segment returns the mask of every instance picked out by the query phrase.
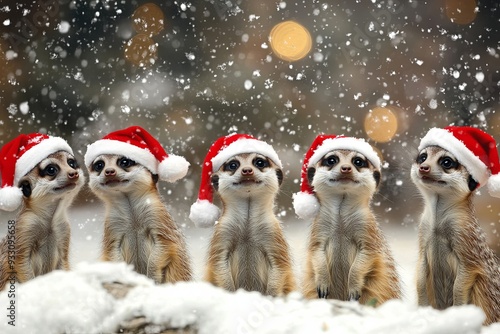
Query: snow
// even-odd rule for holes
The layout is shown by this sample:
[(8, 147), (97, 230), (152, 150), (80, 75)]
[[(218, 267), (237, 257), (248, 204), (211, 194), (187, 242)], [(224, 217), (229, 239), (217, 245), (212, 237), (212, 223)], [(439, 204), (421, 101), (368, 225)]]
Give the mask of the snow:
[[(296, 292), (284, 298), (265, 297), (258, 293), (239, 290), (233, 294), (203, 282), (182, 282), (174, 284), (155, 285), (152, 281), (132, 271), (131, 267), (121, 263), (79, 263), (71, 272), (55, 271), (18, 286), (16, 292), (19, 297), (16, 301), (18, 310), (15, 328), (2, 321), (0, 329), (1, 333), (104, 333), (115, 332), (121, 324), (138, 316), (143, 316), (152, 324), (168, 324), (173, 328), (183, 328), (192, 324), (201, 333), (386, 333), (493, 333), (500, 328), (500, 323), (483, 329), (481, 325), (484, 318), (482, 311), (472, 305), (455, 307), (442, 311), (426, 308), (418, 308), (402, 301), (390, 301), (377, 308), (368, 307), (352, 302), (318, 300), (306, 301)], [(110, 283), (118, 281), (134, 286), (123, 299), (116, 300), (102, 287), (102, 283)], [(7, 292), (0, 293), (0, 305), (8, 305)]]

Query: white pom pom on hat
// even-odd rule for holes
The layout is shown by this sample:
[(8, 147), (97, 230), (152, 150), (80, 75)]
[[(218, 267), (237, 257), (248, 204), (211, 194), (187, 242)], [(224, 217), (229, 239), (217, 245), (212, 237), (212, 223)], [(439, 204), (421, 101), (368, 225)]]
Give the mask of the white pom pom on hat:
[(293, 195), (293, 205), (295, 213), (302, 219), (314, 219), (319, 211), (320, 205), (312, 187), (309, 183), (307, 176), (307, 172), (308, 168), (314, 165), (329, 152), (333, 150), (345, 149), (358, 152), (362, 154), (379, 170), (381, 166), (381, 162), (378, 155), (371, 145), (364, 140), (358, 138), (333, 135), (318, 135), (313, 142), (309, 149), (306, 153), (302, 167), (301, 174), (301, 191)]
[(13, 140), (4, 145), (0, 151), (0, 173), (1, 177), (0, 200), (0, 209), (7, 211), (14, 211), (21, 205), (23, 198), (23, 194), (21, 190), (17, 185), (21, 178), (31, 171), (37, 164), (50, 155), (59, 151), (65, 151), (72, 154), (74, 153), (68, 143), (63, 139), (59, 137), (54, 137), (38, 133), (22, 134)]
[(118, 154), (126, 157), (146, 167), (152, 173), (158, 175), (160, 179), (169, 182), (174, 182), (184, 177), (188, 173), (189, 164), (184, 157), (171, 154), (167, 154), (165, 150), (159, 142), (151, 134), (141, 127), (137, 126), (132, 126), (127, 128), (109, 133), (100, 140), (88, 145), (86, 154), (84, 159), (86, 166), (90, 166), (99, 155), (106, 154)]
[(194, 222), (197, 227), (210, 227), (216, 222), (220, 214), (220, 210), (213, 202), (213, 191), (211, 181), (211, 175), (215, 172), (230, 158), (236, 155), (246, 153), (259, 153), (269, 158), (282, 169), (282, 164), (277, 154), (271, 145), (265, 142), (259, 140), (248, 134), (232, 134), (227, 136), (221, 137), (212, 144), (204, 160), (198, 197), (197, 201), (191, 206), (189, 218)]
[(479, 185), (479, 187), (486, 185), (491, 196), (496, 197), (500, 197), (500, 164), (496, 141), (491, 135), (477, 128), (465, 126), (450, 126), (443, 128), (431, 128), (421, 140), (419, 147), (419, 151), (429, 146), (439, 146), (453, 154), (459, 163), (463, 165)]

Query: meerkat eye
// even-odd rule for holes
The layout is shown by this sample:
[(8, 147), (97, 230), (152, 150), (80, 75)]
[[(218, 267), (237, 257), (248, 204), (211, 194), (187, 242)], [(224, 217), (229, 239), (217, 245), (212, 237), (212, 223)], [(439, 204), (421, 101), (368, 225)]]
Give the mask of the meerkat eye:
[(235, 171), (239, 168), (240, 164), (237, 160), (232, 160), (230, 161), (224, 165), (224, 171)]
[(136, 164), (133, 160), (123, 157), (118, 160), (118, 165), (122, 168), (127, 168), (132, 166)]
[(458, 167), (458, 163), (452, 159), (448, 157), (445, 157), (440, 161), (440, 165), (445, 169), (457, 168)]
[(427, 153), (423, 153), (421, 154), (417, 157), (416, 162), (419, 164), (424, 163), (422, 162), (426, 161), (427, 157)]
[(55, 165), (49, 164), (51, 165), (46, 166), (43, 171), (43, 175), (54, 176), (58, 173), (59, 168)]
[(262, 158), (255, 158), (253, 162), (254, 166), (261, 169), (267, 167), (269, 167), (269, 162), (266, 160)]
[(332, 155), (328, 157), (323, 159), (321, 163), (322, 166), (326, 166), (331, 167), (338, 163), (338, 157), (334, 155)]
[(77, 161), (73, 159), (68, 159), (67, 162), (70, 167), (74, 169), (77, 169), (79, 167)]
[(356, 167), (361, 168), (368, 167), (368, 165), (367, 161), (359, 157), (354, 157), (356, 158), (353, 158), (352, 162)]
[(104, 169), (105, 163), (101, 160), (99, 160), (93, 163), (95, 164), (92, 165), (92, 169), (96, 172), (98, 173), (102, 171)]

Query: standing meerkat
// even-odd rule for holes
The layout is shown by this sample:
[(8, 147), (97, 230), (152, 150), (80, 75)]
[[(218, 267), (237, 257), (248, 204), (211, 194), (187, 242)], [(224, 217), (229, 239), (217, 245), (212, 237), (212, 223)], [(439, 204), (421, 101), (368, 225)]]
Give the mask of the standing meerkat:
[(88, 146), (84, 161), (90, 173), (89, 187), (106, 205), (102, 254), (102, 261), (123, 261), (133, 265), (136, 271), (149, 277), (157, 283), (184, 281), (190, 280), (192, 275), (190, 261), (183, 235), (173, 220), (162, 201), (156, 184), (158, 179), (173, 182), (185, 176), (190, 165), (183, 157), (167, 154), (159, 142), (141, 127), (133, 126), (110, 134)]
[(13, 211), (21, 207), (17, 217), (0, 244), (0, 290), (4, 288), (7, 282), (24, 282), (57, 269), (69, 270), (69, 261), (70, 227), (67, 216), (68, 208), (84, 183), (84, 177), (74, 157), (72, 149), (64, 139), (37, 133), (23, 134), (5, 145), (0, 152), (0, 173), (2, 177), (2, 187), (0, 191), (0, 210)]
[(451, 126), (443, 129), (433, 128), (421, 139), (418, 156), (411, 169), (411, 177), (423, 197), (425, 204), (419, 227), (419, 255), (417, 271), (417, 284), (418, 304), (424, 306), (430, 305), (435, 308), (442, 309), (452, 306), (467, 304), (474, 304), (482, 308), (486, 316), (485, 324), (500, 321), (500, 268), (498, 260), (488, 246), (483, 232), (476, 219), (472, 201), (474, 193), (479, 187), (487, 183), (492, 196), (500, 197), (500, 165), (495, 140), (488, 134), (476, 128)]
[(342, 300), (359, 300), (361, 304), (372, 303), (380, 304), (390, 299), (400, 298), (400, 286), (395, 264), (386, 241), (370, 207), (370, 203), (380, 181), (380, 159), (371, 146), (362, 139), (331, 135), (318, 135), (305, 157), (302, 169), (301, 192), (294, 195), (294, 206), (296, 214), (303, 219), (313, 219), (308, 248), (307, 263), (303, 291), (307, 298), (328, 298)]
[[(205, 159), (202, 172), (201, 184), (198, 199), (191, 207), (190, 219), (199, 227), (212, 226), (217, 219), (210, 245), (205, 277), (208, 282), (233, 292), (240, 288), (272, 296), (282, 296), (294, 290), (295, 285), (288, 245), (284, 237), (281, 225), (274, 213), (274, 202), (283, 178), (282, 165), (272, 146), (249, 135), (233, 134), (218, 139), (211, 147)], [(219, 209), (213, 203), (213, 190), (220, 198), (223, 208), (219, 218)]]

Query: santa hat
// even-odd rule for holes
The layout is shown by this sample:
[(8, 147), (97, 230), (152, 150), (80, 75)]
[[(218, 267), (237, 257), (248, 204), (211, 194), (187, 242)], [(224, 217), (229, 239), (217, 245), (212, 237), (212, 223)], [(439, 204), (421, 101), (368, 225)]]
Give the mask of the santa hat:
[(22, 203), (23, 194), (21, 190), (18, 186), (20, 179), (30, 172), (37, 165), (48, 156), (59, 151), (65, 151), (73, 154), (72, 149), (65, 140), (59, 137), (52, 137), (44, 134), (36, 133), (31, 134), (22, 134), (2, 147), (0, 151), (0, 172), (1, 178), (0, 201), (0, 209), (7, 211), (15, 211)]
[(282, 169), (281, 161), (272, 146), (249, 135), (245, 134), (233, 134), (220, 138), (212, 144), (206, 156), (203, 164), (200, 188), (197, 201), (191, 207), (189, 218), (194, 222), (197, 227), (211, 227), (217, 220), (220, 213), (219, 208), (213, 204), (213, 191), (211, 183), (211, 175), (219, 169), (227, 160), (236, 155), (247, 153), (259, 153), (269, 158)]
[(490, 195), (496, 197), (500, 197), (500, 162), (495, 140), (492, 136), (477, 128), (462, 126), (448, 126), (443, 129), (439, 128), (431, 128), (421, 141), (419, 147), (419, 151), (429, 146), (438, 146), (452, 153), (456, 158), (468, 171), (480, 187), (487, 184)]
[(335, 135), (318, 135), (313, 142), (306, 154), (304, 160), (301, 173), (301, 192), (293, 194), (293, 204), (295, 212), (301, 219), (312, 219), (317, 215), (320, 205), (308, 180), (307, 175), (308, 168), (313, 166), (329, 152), (336, 150), (349, 150), (358, 152), (362, 154), (378, 169), (382, 166), (378, 155), (371, 145), (364, 140), (352, 137), (339, 136)]
[(187, 173), (190, 164), (181, 156), (171, 154), (169, 155), (158, 141), (144, 129), (138, 126), (131, 126), (131, 127), (110, 133), (99, 140), (89, 145), (84, 159), (86, 166), (90, 166), (98, 156), (105, 154), (112, 154), (124, 156), (144, 166), (152, 173), (159, 176), (159, 179), (170, 182), (174, 182), (184, 177)]

